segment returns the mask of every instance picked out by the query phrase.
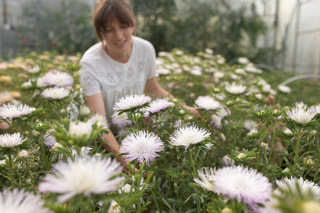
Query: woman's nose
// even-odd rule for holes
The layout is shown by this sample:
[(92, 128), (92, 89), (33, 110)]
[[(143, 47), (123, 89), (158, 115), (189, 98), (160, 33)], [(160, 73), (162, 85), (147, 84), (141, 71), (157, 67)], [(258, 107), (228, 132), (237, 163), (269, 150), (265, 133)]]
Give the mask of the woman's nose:
[(123, 31), (122, 33), (121, 29), (117, 29), (116, 31), (115, 29), (115, 37), (118, 39), (122, 39), (123, 37)]

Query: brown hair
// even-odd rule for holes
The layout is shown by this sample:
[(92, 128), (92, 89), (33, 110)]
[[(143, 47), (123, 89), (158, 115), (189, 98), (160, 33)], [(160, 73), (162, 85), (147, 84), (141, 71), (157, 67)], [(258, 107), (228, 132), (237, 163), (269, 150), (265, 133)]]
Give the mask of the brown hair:
[(96, 34), (100, 41), (104, 40), (103, 39), (101, 33), (105, 32), (105, 30), (106, 26), (116, 19), (118, 21), (122, 24), (130, 26), (134, 26), (134, 15), (131, 7), (128, 1), (126, 0), (100, 0), (96, 5), (94, 10), (93, 13), (93, 24)]

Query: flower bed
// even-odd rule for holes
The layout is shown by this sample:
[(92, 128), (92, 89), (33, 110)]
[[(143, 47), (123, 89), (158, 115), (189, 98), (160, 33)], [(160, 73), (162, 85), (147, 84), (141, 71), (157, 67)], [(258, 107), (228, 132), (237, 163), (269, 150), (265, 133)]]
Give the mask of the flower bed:
[[(124, 174), (120, 165), (102, 147), (102, 133), (106, 133), (107, 121), (84, 106), (83, 94), (79, 82), (79, 56), (65, 56), (49, 53), (33, 54), (0, 64), (0, 79), (2, 83), (0, 98), (1, 133), (0, 138), (1, 196), (0, 209), (4, 211), (25, 212), (230, 212), (308, 212), (319, 212), (320, 206), (319, 169), (320, 165), (319, 140), (319, 122), (320, 104), (309, 105), (299, 101), (289, 106), (280, 104), (278, 98), (282, 96), (294, 96), (288, 86), (275, 87), (263, 78), (263, 72), (245, 58), (241, 58), (232, 65), (227, 64), (222, 56), (213, 54), (210, 49), (195, 55), (188, 55), (177, 49), (171, 52), (160, 52), (157, 61), (160, 83), (175, 96), (175, 100), (156, 99), (146, 96), (130, 96), (122, 98), (115, 106), (116, 111), (108, 125), (116, 132), (122, 154), (140, 170), (132, 175)], [(193, 116), (181, 106), (184, 102), (201, 110), (201, 117)]]

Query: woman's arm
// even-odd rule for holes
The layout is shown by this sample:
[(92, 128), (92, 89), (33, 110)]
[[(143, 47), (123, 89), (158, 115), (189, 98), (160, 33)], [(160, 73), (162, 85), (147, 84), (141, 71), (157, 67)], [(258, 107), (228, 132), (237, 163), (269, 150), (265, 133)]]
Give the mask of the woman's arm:
[[(147, 80), (145, 87), (145, 93), (152, 96), (152, 97), (159, 98), (161, 97), (166, 98), (174, 99), (174, 97), (167, 91), (160, 86), (156, 77), (154, 77), (152, 78)], [(200, 113), (196, 108), (183, 104), (182, 106), (187, 110), (191, 112), (192, 114), (196, 115), (200, 115)]]
[[(86, 101), (85, 104), (92, 110), (106, 118), (105, 106), (104, 105), (103, 99), (101, 93), (100, 93), (89, 96), (85, 96)], [(109, 133), (108, 134), (104, 133), (103, 137), (106, 143), (101, 144), (107, 151), (112, 153), (116, 155), (120, 153), (120, 147), (118, 142), (112, 132), (108, 129)], [(121, 163), (124, 168), (124, 172), (128, 174), (129, 172), (128, 165), (124, 158), (121, 156), (116, 156), (117, 160)]]

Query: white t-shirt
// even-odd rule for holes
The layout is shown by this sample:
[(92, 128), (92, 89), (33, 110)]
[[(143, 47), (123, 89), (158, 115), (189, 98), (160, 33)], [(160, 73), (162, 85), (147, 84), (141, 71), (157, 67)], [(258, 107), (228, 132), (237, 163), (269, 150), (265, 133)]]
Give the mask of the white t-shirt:
[(141, 96), (144, 92), (145, 85), (147, 80), (158, 76), (156, 69), (156, 57), (153, 45), (149, 42), (138, 37), (133, 36), (133, 46), (132, 53), (128, 61), (125, 63), (118, 62), (114, 60), (106, 53), (102, 47), (102, 43), (100, 42), (92, 46), (85, 52), (80, 61), (81, 68), (80, 71), (80, 81), (83, 91), (86, 96), (90, 96), (101, 92), (103, 98), (106, 114), (109, 121), (113, 112), (113, 105), (122, 97), (136, 94)]

